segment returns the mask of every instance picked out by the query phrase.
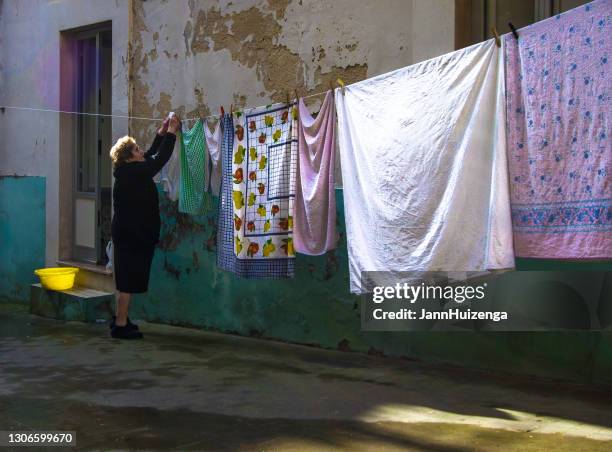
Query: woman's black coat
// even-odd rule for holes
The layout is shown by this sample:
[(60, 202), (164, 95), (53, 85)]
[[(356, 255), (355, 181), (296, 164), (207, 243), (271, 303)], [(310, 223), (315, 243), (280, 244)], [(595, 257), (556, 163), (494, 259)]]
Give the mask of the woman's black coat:
[(160, 226), (159, 203), (157, 190), (153, 178), (163, 167), (171, 157), (176, 139), (174, 134), (167, 132), (164, 136), (156, 135), (152, 145), (145, 155), (145, 161), (125, 163), (114, 170), (115, 181), (113, 191), (113, 199), (114, 213), (112, 221), (112, 237), (114, 245), (122, 247), (139, 248), (151, 248), (159, 241)]

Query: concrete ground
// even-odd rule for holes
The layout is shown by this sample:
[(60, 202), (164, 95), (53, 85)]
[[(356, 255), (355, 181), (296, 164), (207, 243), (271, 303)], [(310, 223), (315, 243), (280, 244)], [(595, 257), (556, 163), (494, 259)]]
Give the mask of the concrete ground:
[(161, 325), (143, 324), (144, 341), (126, 342), (109, 339), (107, 326), (55, 321), (29, 315), (21, 308), (0, 304), (0, 430), (75, 430), (78, 449), (269, 450), (370, 450), (374, 451), (413, 450), (453, 451), (476, 450), (572, 450), (612, 450), (612, 394), (578, 386), (496, 376), (450, 368), (429, 366), (405, 360), (331, 351)]

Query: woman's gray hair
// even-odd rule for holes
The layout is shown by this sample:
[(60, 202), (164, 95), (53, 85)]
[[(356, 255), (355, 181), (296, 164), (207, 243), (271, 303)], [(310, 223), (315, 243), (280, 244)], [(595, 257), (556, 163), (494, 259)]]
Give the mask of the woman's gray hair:
[(116, 168), (126, 163), (132, 156), (132, 151), (136, 146), (136, 141), (131, 136), (125, 136), (118, 139), (114, 146), (110, 149), (110, 156), (114, 167)]

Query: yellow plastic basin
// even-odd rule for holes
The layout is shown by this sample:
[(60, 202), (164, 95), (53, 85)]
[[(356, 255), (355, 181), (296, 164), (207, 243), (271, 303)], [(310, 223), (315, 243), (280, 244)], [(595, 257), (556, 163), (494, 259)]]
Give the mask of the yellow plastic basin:
[(57, 268), (50, 268), (38, 269), (34, 272), (39, 278), (42, 286), (47, 289), (54, 290), (66, 290), (72, 288), (74, 285), (76, 275), (80, 269), (73, 267), (59, 267)]

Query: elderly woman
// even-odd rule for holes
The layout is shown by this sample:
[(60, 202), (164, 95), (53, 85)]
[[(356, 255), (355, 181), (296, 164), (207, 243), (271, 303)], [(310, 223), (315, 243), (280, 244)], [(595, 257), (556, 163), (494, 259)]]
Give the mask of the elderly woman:
[(177, 117), (173, 116), (164, 121), (156, 136), (150, 149), (145, 153), (130, 136), (126, 136), (119, 139), (111, 149), (110, 154), (113, 164), (115, 181), (113, 191), (113, 199), (114, 213), (112, 221), (112, 232), (115, 282), (118, 293), (116, 308), (116, 314), (111, 325), (111, 336), (115, 338), (128, 339), (140, 339), (142, 335), (137, 326), (129, 321), (128, 312), (131, 294), (147, 292), (150, 270), (154, 253), (154, 249), (159, 239), (160, 226), (159, 203), (157, 191), (153, 178), (163, 167), (171, 157), (180, 123)]

